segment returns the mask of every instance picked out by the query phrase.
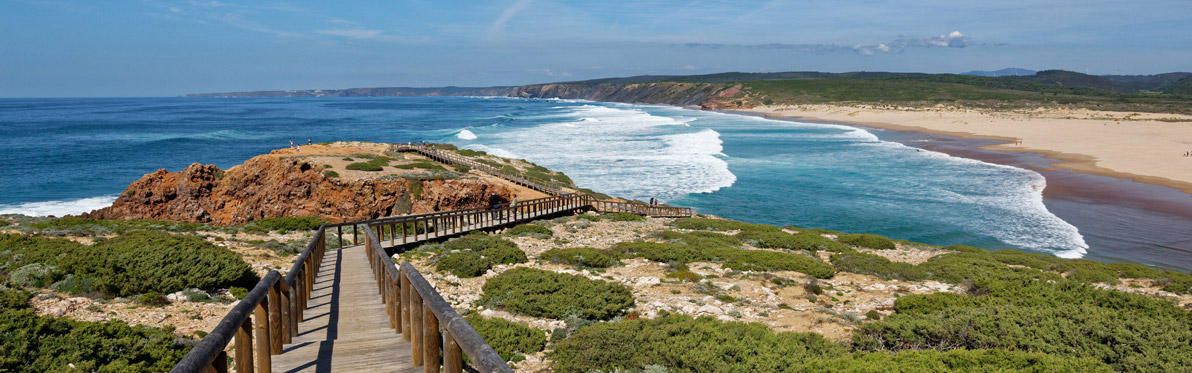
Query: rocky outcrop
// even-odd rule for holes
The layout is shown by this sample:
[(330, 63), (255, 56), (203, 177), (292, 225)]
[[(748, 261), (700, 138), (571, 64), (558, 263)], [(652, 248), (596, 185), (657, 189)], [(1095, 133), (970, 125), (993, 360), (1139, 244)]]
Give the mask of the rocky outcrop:
[[(260, 156), (227, 170), (221, 170), (213, 165), (192, 164), (180, 172), (168, 172), (163, 169), (146, 175), (134, 182), (111, 206), (83, 214), (83, 217), (102, 219), (149, 219), (229, 225), (241, 224), (260, 218), (295, 216), (316, 216), (332, 222), (361, 220), (407, 213), (416, 213), (484, 207), (488, 193), (496, 193), (507, 200), (512, 198), (514, 191), (504, 185), (476, 180), (437, 180), (424, 182), (402, 178), (386, 178), (351, 180), (326, 176), (319, 166), (303, 159)], [(419, 199), (411, 201), (411, 183), (420, 183), (415, 188), (419, 190)]]

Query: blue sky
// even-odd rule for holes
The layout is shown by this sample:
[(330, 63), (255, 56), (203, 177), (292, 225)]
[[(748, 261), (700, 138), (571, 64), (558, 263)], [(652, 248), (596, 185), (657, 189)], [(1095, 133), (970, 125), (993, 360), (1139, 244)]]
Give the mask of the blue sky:
[(402, 86), (476, 86), (513, 85), (648, 74), (696, 74), (732, 71), (900, 71), (953, 73), (1014, 67), (1033, 69), (1055, 68), (1099, 74), (1145, 74), (1192, 70), (1192, 1), (1014, 0), (992, 1), (566, 1), (534, 0), (452, 1), (292, 1), (130, 1), (0, 0), (0, 97), (170, 96), (200, 92)]

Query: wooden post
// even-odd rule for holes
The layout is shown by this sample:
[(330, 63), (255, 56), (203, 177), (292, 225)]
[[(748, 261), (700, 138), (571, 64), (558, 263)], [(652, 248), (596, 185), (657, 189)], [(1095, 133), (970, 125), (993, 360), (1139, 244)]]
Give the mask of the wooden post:
[(283, 321), (282, 341), (283, 345), (288, 344), (292, 342), (292, 337), (295, 335), (294, 328), (296, 324), (294, 321), (294, 314), (292, 311), (293, 300), (292, 302), (292, 288), (286, 285), (283, 278), (279, 282), (281, 309), (281, 318)]
[(212, 362), (209, 370), (219, 373), (228, 373), (228, 359), (226, 351), (221, 350), (216, 356)]
[(291, 289), (293, 301), (293, 309), (295, 313), (294, 322), (295, 327), (293, 333), (295, 337), (298, 335), (296, 324), (304, 320), (303, 315), (305, 310), (304, 297), (301, 290), (305, 288), (303, 284), (302, 285), (303, 277), (300, 273), (294, 277), (295, 283)]
[(383, 277), (383, 282), (381, 288), (384, 294), (383, 297), (386, 309), (386, 315), (388, 316), (390, 327), (396, 329), (397, 327), (393, 316), (396, 315), (396, 302), (392, 297), (391, 282), (386, 274)]
[(282, 317), (280, 293), (280, 284), (274, 283), (269, 290), (267, 302), (268, 306), (269, 330), (269, 340), (271, 355), (277, 355), (281, 354), (283, 345), (282, 340)]
[(402, 334), (402, 317), (401, 296), (400, 279), (389, 278), (390, 289), (394, 304), (394, 312), (391, 316), (391, 322), (397, 334)]
[(439, 330), (439, 325), (437, 317), (435, 316), (428, 303), (424, 302), (423, 311), (423, 316), (425, 323), (425, 328), (423, 328), (425, 357), (424, 361), (425, 367), (424, 372), (429, 373), (438, 373), (440, 369), (441, 352), (440, 350), (441, 334)]
[(410, 291), (411, 297), (409, 304), (409, 310), (411, 314), (410, 326), (412, 330), (411, 339), (412, 365), (417, 366), (423, 365), (423, 349), (425, 326), (423, 323), (422, 300), (421, 295), (415, 290)]
[(446, 333), (446, 356), (443, 363), (445, 371), (448, 373), (462, 373), (462, 350), (454, 338), (450, 333)]
[(250, 318), (246, 318), (242, 325), (237, 330), (234, 338), (235, 348), (235, 361), (237, 373), (250, 373), (254, 372), (253, 362), (252, 339), (252, 322)]
[(352, 229), (353, 237), (352, 241), (353, 245), (357, 245), (359, 243), (358, 236), (358, 227), (356, 224), (352, 224)]
[(338, 245), (339, 250), (343, 248), (343, 244), (342, 235), (343, 235), (342, 230), (342, 226), (338, 226), (336, 227), (337, 231)]
[(403, 244), (407, 243), (407, 222), (403, 221), (402, 220), (401, 225), (402, 242)]
[(412, 290), (408, 278), (405, 273), (400, 273), (400, 285), (401, 297), (402, 315), (401, 322), (403, 330), (402, 338), (407, 341), (411, 340), (410, 318), (411, 318), (410, 302)]
[(255, 355), (257, 363), (257, 369), (261, 372), (266, 373), (271, 372), (271, 342), (269, 312), (267, 308), (267, 302), (264, 304), (258, 304), (254, 312), (255, 324), (255, 334), (256, 346)]

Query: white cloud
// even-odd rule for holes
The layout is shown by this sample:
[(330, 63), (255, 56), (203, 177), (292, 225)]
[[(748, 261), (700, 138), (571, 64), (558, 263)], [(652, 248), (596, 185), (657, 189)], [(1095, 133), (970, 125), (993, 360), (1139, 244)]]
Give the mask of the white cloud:
[(498, 33), (504, 31), (507, 22), (531, 4), (534, 0), (518, 0), (511, 6), (504, 11), (490, 26), (487, 32), (487, 36), (491, 37)]
[(384, 30), (376, 30), (360, 28), (353, 28), (351, 29), (339, 29), (317, 30), (316, 33), (328, 35), (338, 36), (356, 39), (369, 39), (377, 37), (384, 33)]

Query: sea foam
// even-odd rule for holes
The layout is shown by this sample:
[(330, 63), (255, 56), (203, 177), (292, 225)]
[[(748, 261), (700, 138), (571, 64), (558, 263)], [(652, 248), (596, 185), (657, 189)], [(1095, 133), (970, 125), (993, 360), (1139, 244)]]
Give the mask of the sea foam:
[(117, 196), (102, 196), (63, 201), (30, 202), (10, 205), (0, 204), (0, 214), (21, 214), (31, 216), (56, 216), (75, 215), (109, 206), (117, 199)]
[(458, 132), (455, 137), (462, 140), (474, 140), (478, 138), (476, 134), (471, 131), (467, 129), (463, 129)]

